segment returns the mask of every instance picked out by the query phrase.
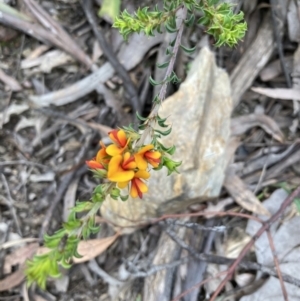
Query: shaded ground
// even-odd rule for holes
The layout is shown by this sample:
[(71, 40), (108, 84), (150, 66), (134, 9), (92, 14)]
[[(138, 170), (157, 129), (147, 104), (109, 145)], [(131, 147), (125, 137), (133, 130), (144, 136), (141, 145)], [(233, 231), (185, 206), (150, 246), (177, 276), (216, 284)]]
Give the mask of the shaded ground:
[[(42, 230), (52, 234), (63, 221), (74, 201), (88, 199), (95, 183), (85, 166), (84, 162), (96, 153), (99, 139), (107, 140), (107, 129), (135, 122), (132, 116), (134, 103), (118, 74), (104, 67), (107, 61), (103, 55), (79, 1), (43, 1), (39, 3), (70, 35), (74, 44), (66, 40), (62, 40), (77, 56), (71, 56), (46, 39), (26, 35), (19, 30), (15, 31), (1, 24), (0, 101), (0, 245), (9, 246), (8, 242), (31, 238), (39, 239)], [(213, 40), (205, 35), (204, 29), (197, 25), (185, 32), (182, 44), (196, 47), (196, 53), (188, 56), (180, 51), (176, 67), (177, 74), (183, 81), (190, 63), (203, 46), (208, 46), (215, 52), (217, 64), (228, 71), (231, 77), (233, 98), (236, 106), (233, 114), (232, 131), (241, 139), (234, 158), (235, 178), (227, 177), (219, 201), (226, 209), (251, 215), (251, 212), (261, 213), (261, 206), (255, 212), (256, 200), (267, 200), (273, 191), (282, 186), (291, 190), (299, 184), (300, 165), (299, 132), (299, 88), (300, 52), (298, 46), (300, 38), (300, 23), (297, 14), (298, 10), (293, 1), (260, 1), (246, 0), (237, 4), (237, 9), (243, 8), (249, 29), (243, 42), (234, 49), (223, 47), (215, 49)], [(118, 238), (107, 245), (107, 251), (89, 262), (76, 265), (69, 271), (65, 271), (64, 281), (50, 282), (46, 293), (34, 288), (28, 291), (30, 300), (140, 300), (144, 286), (144, 277), (128, 277), (130, 273), (144, 272), (144, 276), (150, 271), (160, 235), (166, 232), (166, 225), (156, 224)], [(138, 93), (144, 116), (149, 112), (153, 95), (158, 92), (148, 84), (148, 78), (150, 74), (158, 81), (164, 75), (155, 65), (161, 58), (158, 53), (165, 45), (164, 36), (144, 40), (138, 46), (139, 36), (125, 45), (117, 32), (105, 21), (99, 18), (99, 25), (113, 50), (120, 53), (121, 61), (126, 67)], [(246, 233), (247, 221), (240, 217), (226, 216), (216, 219), (193, 218), (191, 222), (211, 226), (226, 225), (226, 231), (215, 236), (209, 244), (206, 235), (194, 235), (193, 230), (186, 235), (186, 242), (199, 251), (206, 247), (206, 252), (233, 258), (238, 256), (240, 251), (249, 240)], [(18, 261), (4, 266), (8, 254), (14, 254), (16, 246), (24, 248), (26, 242), (22, 241), (13, 246), (0, 249), (0, 300), (28, 300), (26, 287), (16, 274), (6, 282), (1, 281), (21, 269)], [(226, 287), (227, 300), (238, 300), (245, 294), (256, 292), (260, 280), (253, 280), (258, 271), (245, 266)], [(178, 279), (185, 273), (184, 268), (174, 273), (174, 297), (191, 286), (190, 281), (178, 287)], [(56, 94), (50, 100), (39, 96), (68, 87), (73, 87), (68, 99)], [(215, 291), (217, 284), (212, 282), (199, 291), (199, 300), (203, 300)], [(113, 236), (113, 230), (104, 223), (97, 239)], [(94, 65), (105, 69), (97, 81), (89, 78)], [(10, 3), (13, 7), (30, 16), (30, 5)], [(214, 275), (224, 268), (216, 263), (207, 267), (208, 275)], [(122, 5), (130, 10), (137, 6), (137, 1), (127, 0)], [(286, 221), (297, 215), (297, 210), (293, 207)], [(252, 251), (247, 258), (256, 261), (257, 255)], [(81, 79), (88, 80), (76, 90)], [(200, 206), (191, 208), (196, 212), (204, 209)], [(26, 259), (25, 251), (20, 255), (12, 256)], [(172, 86), (169, 95), (179, 87)], [(268, 89), (252, 90), (253, 86)], [(54, 34), (57, 44), (62, 42)], [(236, 201), (226, 203), (229, 197)]]

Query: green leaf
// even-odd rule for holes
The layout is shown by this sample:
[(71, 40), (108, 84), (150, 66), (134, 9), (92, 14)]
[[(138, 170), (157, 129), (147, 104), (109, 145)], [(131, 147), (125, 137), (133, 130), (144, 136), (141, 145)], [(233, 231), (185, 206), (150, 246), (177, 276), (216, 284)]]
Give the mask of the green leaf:
[(196, 48), (197, 47), (189, 48), (188, 48), (182, 45), (179, 46), (185, 51), (185, 52), (190, 54), (194, 52)]
[(168, 55), (172, 54), (172, 51), (168, 46), (166, 50), (166, 55)]
[(170, 134), (172, 130), (172, 128), (171, 126), (168, 130), (164, 131), (162, 131), (155, 129), (155, 133), (156, 132), (164, 136), (166, 136)]
[(110, 193), (111, 197), (113, 197), (114, 199), (114, 197), (118, 198), (120, 195), (120, 189), (116, 188), (113, 188)]
[(169, 127), (169, 125), (166, 125), (164, 122), (158, 121), (159, 126), (165, 128)]
[(113, 22), (120, 13), (120, 9), (121, 1), (119, 0), (103, 0), (102, 3), (102, 5), (98, 13), (99, 16), (102, 17), (107, 17)]
[(153, 79), (151, 75), (149, 78), (149, 82), (154, 86), (157, 86), (162, 84), (162, 82), (158, 82)]
[(138, 126), (139, 130), (143, 130), (147, 127), (145, 126), (147, 125), (143, 124)]
[(188, 27), (192, 26), (195, 20), (195, 15), (193, 14), (191, 14), (189, 18), (190, 19), (185, 20), (185, 23), (187, 27)]
[(137, 118), (141, 121), (145, 121), (149, 118), (143, 117), (142, 117), (137, 111), (136, 114)]
[(167, 61), (167, 62), (161, 64), (157, 64), (157, 67), (161, 69), (168, 67), (168, 66), (170, 62), (171, 61)]
[(127, 201), (127, 198), (128, 200), (129, 195), (124, 196), (120, 195), (121, 200), (123, 201)]
[(173, 146), (167, 149), (166, 151), (169, 155), (173, 155), (175, 153), (176, 149), (175, 145), (173, 145)]
[(175, 27), (173, 27), (168, 23), (165, 24), (166, 30), (170, 33), (174, 33), (178, 31), (179, 30)]

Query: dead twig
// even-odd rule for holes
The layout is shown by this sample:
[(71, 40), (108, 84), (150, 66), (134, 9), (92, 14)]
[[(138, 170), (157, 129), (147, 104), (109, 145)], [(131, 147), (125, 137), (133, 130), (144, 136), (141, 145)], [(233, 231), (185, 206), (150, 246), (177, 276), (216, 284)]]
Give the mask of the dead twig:
[(277, 212), (273, 215), (272, 214), (271, 218), (266, 221), (252, 238), (250, 242), (245, 246), (239, 255), (239, 256), (229, 268), (227, 271), (227, 274), (223, 281), (220, 284), (214, 293), (210, 300), (210, 301), (214, 301), (226, 284), (232, 277), (236, 268), (242, 260), (244, 257), (252, 247), (257, 239), (266, 231), (269, 229), (272, 224), (280, 218), (288, 206), (290, 206), (293, 201), (300, 193), (300, 186), (298, 186), (298, 188), (284, 200), (284, 201)]
[(283, 24), (278, 24), (279, 22), (283, 23), (283, 19), (278, 16), (279, 11), (277, 7), (278, 5), (278, 0), (270, 0), (271, 8), (271, 12), (273, 27), (274, 34), (279, 57), (281, 66), (286, 82), (288, 88), (292, 88), (292, 81), (286, 66), (286, 61), (283, 50), (282, 41), (282, 37), (280, 29), (277, 27), (283, 27)]
[(10, 161), (0, 162), (0, 168), (1, 166), (18, 165), (25, 165), (38, 167), (42, 169), (51, 169), (50, 167), (39, 163), (28, 161), (22, 160), (18, 160), (20, 161)]
[(19, 235), (22, 236), (22, 234), (18, 218), (16, 212), (16, 211), (13, 205), (14, 201), (11, 196), (10, 191), (5, 175), (2, 173), (1, 175), (2, 181), (4, 185), (6, 191), (7, 197), (8, 198), (3, 198), (6, 202), (8, 207), (9, 207), (11, 213), (16, 227)]
[(190, 229), (206, 231), (217, 232), (224, 232), (226, 229), (226, 227), (222, 225), (222, 226), (211, 226), (202, 225), (198, 223), (194, 223), (184, 222), (177, 220), (166, 219), (168, 220), (164, 221), (169, 225), (173, 225), (182, 226)]
[(97, 18), (95, 14), (93, 9), (91, 0), (84, 0), (81, 2), (84, 11), (86, 15), (87, 19), (91, 26), (104, 55), (108, 60), (123, 81), (124, 87), (127, 91), (130, 97), (134, 110), (141, 113), (141, 104), (135, 87), (129, 75), (123, 65), (119, 61), (109, 45), (101, 31), (98, 29), (97, 22)]
[(273, 239), (269, 229), (266, 231), (268, 237), (270, 248), (272, 252), (273, 257), (278, 277), (281, 287), (283, 295), (285, 301), (288, 301), (288, 296), (287, 292), (283, 279), (281, 270), (279, 264), (278, 256), (277, 256)]

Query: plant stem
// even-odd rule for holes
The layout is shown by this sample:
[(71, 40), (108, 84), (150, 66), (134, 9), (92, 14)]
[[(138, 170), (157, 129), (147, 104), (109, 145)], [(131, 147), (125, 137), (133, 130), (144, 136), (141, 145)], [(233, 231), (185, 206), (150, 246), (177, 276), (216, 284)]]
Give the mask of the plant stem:
[[(145, 140), (148, 136), (149, 135), (153, 125), (154, 125), (156, 117), (158, 113), (159, 108), (161, 102), (165, 99), (167, 90), (168, 82), (169, 84), (168, 79), (171, 75), (174, 69), (174, 67), (176, 60), (177, 54), (179, 49), (184, 28), (184, 22), (186, 18), (187, 14), (187, 9), (185, 6), (181, 6), (182, 11), (181, 15), (181, 19), (178, 30), (171, 57), (161, 88), (158, 96), (158, 100), (160, 103), (155, 102), (150, 113), (147, 121), (146, 122), (146, 127), (135, 147), (139, 147), (143, 145)], [(180, 11), (180, 9), (177, 10)]]

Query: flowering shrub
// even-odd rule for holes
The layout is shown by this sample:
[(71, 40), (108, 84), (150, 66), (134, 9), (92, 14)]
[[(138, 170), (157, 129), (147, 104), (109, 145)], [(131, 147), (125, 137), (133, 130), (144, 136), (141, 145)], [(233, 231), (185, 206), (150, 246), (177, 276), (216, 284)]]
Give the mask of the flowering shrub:
[[(109, 134), (112, 144), (106, 146), (100, 141), (101, 148), (93, 159), (86, 161), (87, 165), (93, 173), (95, 178), (100, 179), (100, 184), (96, 186), (89, 201), (77, 202), (75, 207), (71, 209), (67, 222), (63, 223), (62, 227), (51, 236), (44, 235), (44, 245), (49, 248), (49, 252), (43, 255), (36, 256), (27, 263), (26, 275), (28, 284), (36, 283), (42, 288), (46, 288), (46, 281), (48, 277), (60, 277), (60, 271), (59, 266), (70, 268), (73, 257), (82, 257), (77, 253), (78, 244), (81, 239), (87, 239), (90, 235), (98, 232), (100, 227), (95, 225), (95, 217), (106, 197), (110, 196), (116, 200), (126, 201), (129, 195), (133, 198), (142, 198), (144, 193), (148, 191), (147, 181), (150, 177), (152, 172), (166, 167), (169, 175), (177, 170), (181, 163), (174, 161), (171, 157), (175, 151), (175, 146), (167, 147), (163, 145), (160, 138), (170, 134), (171, 128), (166, 122), (167, 118), (161, 118), (158, 114), (159, 107), (166, 95), (168, 82), (177, 83), (179, 80), (173, 70), (177, 54), (180, 47), (187, 53), (194, 51), (181, 45), (181, 38), (185, 26), (192, 26), (197, 16), (202, 15), (196, 22), (206, 27), (208, 33), (214, 37), (217, 46), (225, 44), (233, 47), (244, 35), (247, 27), (243, 19), (243, 13), (234, 14), (229, 3), (218, 4), (218, 0), (163, 0), (163, 10), (159, 10), (156, 6), (153, 12), (146, 8), (142, 8), (132, 15), (125, 11), (115, 21), (114, 27), (118, 28), (126, 40), (129, 35), (135, 32), (141, 32), (151, 36), (155, 31), (160, 32), (162, 25), (168, 31), (177, 33), (176, 39), (171, 42), (167, 50), (169, 57), (168, 61), (159, 65), (158, 68), (167, 68), (163, 82), (157, 82), (150, 77), (150, 84), (155, 85), (162, 85), (159, 94), (154, 97), (152, 110), (147, 118), (141, 117), (137, 111), (137, 116), (141, 123), (136, 131), (131, 126), (113, 130)], [(175, 23), (179, 12), (181, 12), (179, 22)], [(145, 144), (146, 140), (152, 142)]]

